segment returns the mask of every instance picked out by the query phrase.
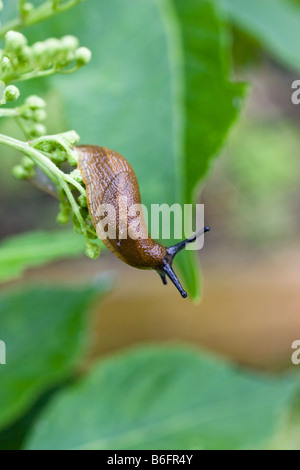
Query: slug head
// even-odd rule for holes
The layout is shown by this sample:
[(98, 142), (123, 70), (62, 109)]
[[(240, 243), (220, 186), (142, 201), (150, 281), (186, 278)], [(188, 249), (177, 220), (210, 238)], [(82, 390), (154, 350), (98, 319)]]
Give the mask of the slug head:
[(167, 277), (169, 278), (178, 290), (183, 298), (187, 298), (187, 294), (184, 290), (172, 267), (173, 260), (177, 253), (178, 253), (185, 248), (187, 244), (194, 242), (198, 237), (205, 233), (210, 231), (210, 227), (207, 226), (199, 232), (194, 236), (186, 239), (174, 245), (167, 248), (166, 253), (163, 260), (163, 266), (159, 273), (160, 276), (164, 285), (168, 284), (167, 283)]

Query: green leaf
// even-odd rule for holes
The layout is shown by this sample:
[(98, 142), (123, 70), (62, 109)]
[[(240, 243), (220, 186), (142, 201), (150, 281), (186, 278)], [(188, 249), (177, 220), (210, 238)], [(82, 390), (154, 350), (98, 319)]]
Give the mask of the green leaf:
[[(68, 18), (68, 32), (79, 36), (81, 43), (90, 48), (93, 54), (92, 63), (79, 72), (67, 77), (56, 77), (55, 82), (65, 104), (68, 127), (78, 130), (83, 143), (103, 145), (121, 153), (130, 161), (137, 175), (141, 188), (142, 200), (150, 210), (151, 204), (196, 203), (196, 189), (206, 174), (212, 159), (220, 149), (232, 124), (238, 115), (245, 90), (244, 85), (234, 84), (229, 80), (228, 52), (221, 18), (213, 0), (187, 0), (183, 1), (159, 0), (114, 0), (106, 1), (90, 0), (74, 10)], [(188, 291), (194, 298), (199, 297), (200, 281), (199, 270), (195, 253), (181, 257), (180, 265)], [(65, 35), (64, 15), (42, 25), (42, 35)], [(28, 30), (31, 40), (40, 40), (41, 26)], [(173, 240), (167, 240), (164, 244), (171, 244)]]
[(165, 347), (139, 349), (105, 360), (86, 378), (76, 385), (58, 395), (40, 416), (27, 445), (27, 449), (109, 449), (113, 450), (168, 449), (232, 449), (261, 447), (268, 442), (278, 427), (295, 386), (295, 380), (287, 378), (265, 378), (239, 372), (227, 364), (185, 348)]
[(222, 4), (224, 11), (235, 25), (257, 39), (265, 49), (281, 63), (293, 70), (300, 71), (300, 62), (298, 45), (300, 41), (300, 7), (287, 0), (222, 0)]
[(76, 73), (68, 76), (57, 76), (47, 83), (54, 83), (65, 105), (65, 113), (68, 127), (76, 129), (80, 136), (82, 144), (102, 145), (115, 150), (124, 155), (134, 167), (140, 183), (143, 201), (148, 207), (152, 203), (173, 203), (176, 199), (176, 181), (180, 171), (173, 146), (174, 131), (172, 114), (173, 110), (172, 75), (169, 60), (167, 39), (157, 0), (127, 0), (114, 0), (106, 1), (90, 0), (73, 9), (71, 14), (63, 14), (41, 25), (28, 29), (30, 41), (40, 40), (42, 36), (63, 36), (66, 32), (66, 21), (68, 21), (68, 34), (74, 34), (80, 38), (80, 43), (92, 50), (93, 58), (91, 63)]
[(290, 407), (288, 415), (286, 420), (282, 424), (280, 431), (275, 437), (270, 446), (272, 449), (281, 450), (300, 450), (300, 395), (298, 390)]
[(72, 373), (86, 345), (88, 316), (87, 310), (91, 302), (97, 294), (102, 294), (108, 289), (109, 285), (108, 281), (104, 281), (97, 286), (85, 288), (81, 287), (75, 289), (50, 287), (32, 288), (19, 292), (2, 294), (0, 298), (0, 339), (6, 343), (6, 365), (0, 365), (0, 429), (8, 425), (26, 411), (46, 389), (58, 383)]
[(184, 178), (184, 203), (190, 203), (195, 202), (195, 191), (207, 172), (212, 160), (222, 146), (230, 128), (237, 117), (241, 108), (246, 89), (245, 84), (233, 83), (229, 80), (229, 57), (224, 29), (219, 13), (214, 2), (210, 0), (197, 1), (193, 0), (174, 0), (175, 7), (182, 36), (184, 77), (185, 81), (185, 98), (184, 105), (185, 109), (184, 136), (185, 155), (183, 172)]
[(62, 390), (65, 386), (70, 384), (70, 380), (65, 381), (62, 382), (56, 387), (48, 389), (45, 393), (38, 397), (37, 401), (30, 408), (26, 409), (25, 413), (6, 427), (0, 430), (0, 450), (20, 450), (23, 448), (26, 437), (37, 417), (41, 412), (42, 410), (58, 391)]
[(20, 277), (26, 269), (42, 265), (63, 258), (75, 257), (83, 254), (85, 249), (84, 240), (71, 230), (61, 230), (56, 232), (31, 232), (9, 238), (0, 244), (0, 282), (3, 282)]
[(4, 5), (2, 12), (1, 10), (1, 23), (3, 24), (10, 21), (11, 20), (17, 16), (18, 12), (17, 4), (18, 0), (12, 0), (8, 2), (3, 1)]
[[(180, 30), (182, 54), (177, 50), (177, 60), (183, 73), (180, 78), (182, 83), (178, 83), (177, 88), (182, 94), (178, 93), (177, 98), (181, 104), (184, 119), (180, 123), (182, 128), (180, 134), (183, 138), (183, 142), (179, 142), (179, 151), (183, 147), (181, 172), (182, 178), (181, 184), (177, 188), (177, 198), (183, 204), (195, 203), (198, 199), (199, 185), (205, 177), (215, 157), (222, 146), (232, 125), (236, 120), (241, 109), (246, 91), (246, 84), (232, 83), (229, 79), (229, 57), (225, 33), (215, 2), (208, 0), (197, 1), (193, 0), (173, 0), (176, 12), (174, 31), (169, 30), (171, 35)], [(177, 262), (187, 284), (190, 295), (197, 301), (201, 296), (200, 288), (201, 284), (200, 279), (197, 252), (191, 252), (179, 258)]]
[[(276, 243), (280, 246), (283, 239), (288, 244), (292, 239), (295, 228), (295, 211), (293, 205), (295, 198), (294, 194), (298, 190), (300, 174), (299, 147), (299, 131), (284, 119), (273, 118), (269, 121), (257, 117), (253, 120), (248, 117), (239, 126), (238, 131), (232, 140), (227, 157), (226, 168), (226, 173), (230, 179), (231, 183), (239, 195), (239, 202), (232, 212), (228, 211), (228, 218), (233, 217), (233, 222), (236, 234), (249, 242), (258, 246), (276, 249)], [(258, 230), (248, 228), (260, 226)]]

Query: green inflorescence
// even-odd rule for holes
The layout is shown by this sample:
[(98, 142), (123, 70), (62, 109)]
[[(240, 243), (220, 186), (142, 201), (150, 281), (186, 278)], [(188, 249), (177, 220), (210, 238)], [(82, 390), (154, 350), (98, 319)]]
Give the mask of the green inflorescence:
[[(67, 35), (59, 39), (51, 38), (29, 45), (26, 36), (17, 30), (46, 19), (79, 3), (82, 0), (49, 0), (38, 7), (26, 1), (19, 0), (19, 17), (8, 24), (0, 27), (0, 38), (4, 39), (3, 48), (0, 52), (0, 117), (13, 117), (21, 128), (27, 141), (21, 141), (5, 135), (0, 135), (0, 143), (14, 148), (24, 154), (19, 164), (13, 168), (13, 175), (18, 179), (35, 180), (38, 176), (36, 171), (37, 167), (45, 173), (53, 188), (53, 195), (60, 200), (57, 221), (62, 224), (67, 223), (72, 220), (75, 231), (86, 238), (86, 255), (93, 259), (97, 258), (100, 253), (99, 246), (95, 242), (97, 236), (88, 212), (86, 190), (77, 167), (77, 159), (76, 144), (80, 141), (77, 133), (73, 131), (48, 136), (45, 124), (47, 116), (46, 103), (40, 96), (28, 96), (19, 106), (7, 108), (3, 105), (19, 100), (20, 92), (15, 83), (35, 78), (48, 76), (58, 73), (68, 74), (76, 71), (90, 62), (91, 58), (91, 51), (85, 47), (81, 47), (78, 40), (75, 36)], [(0, 0), (0, 12), (3, 8), (3, 2)]]

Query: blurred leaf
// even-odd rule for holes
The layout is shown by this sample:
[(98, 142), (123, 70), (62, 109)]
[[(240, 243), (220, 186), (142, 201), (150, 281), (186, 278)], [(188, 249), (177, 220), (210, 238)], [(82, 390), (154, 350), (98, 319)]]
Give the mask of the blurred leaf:
[(37, 417), (46, 405), (53, 397), (57, 392), (62, 390), (65, 386), (70, 384), (71, 380), (59, 383), (59, 385), (53, 388), (47, 389), (45, 393), (38, 397), (37, 401), (28, 409), (25, 412), (22, 416), (12, 423), (0, 430), (0, 450), (21, 450), (24, 444), (24, 441)]
[(16, 16), (18, 12), (17, 7), (17, 1), (19, 0), (8, 0), (10, 1), (4, 0), (3, 4), (4, 4), (3, 8), (0, 15), (1, 17), (1, 23), (3, 24), (11, 20)]
[(210, 0), (197, 1), (193, 0), (174, 0), (174, 2), (182, 32), (184, 55), (185, 87), (185, 156), (183, 173), (185, 193), (184, 202), (189, 203), (195, 202), (195, 190), (208, 171), (212, 158), (216, 156), (226, 137), (231, 126), (237, 117), (241, 108), (246, 90), (245, 84), (231, 82), (228, 77), (229, 73), (229, 57), (222, 24), (219, 13), (215, 7), (215, 3)]
[(272, 442), (271, 447), (272, 449), (285, 450), (300, 450), (300, 395), (298, 389), (298, 392), (294, 399), (286, 420), (282, 424), (280, 431)]
[(232, 41), (232, 60), (235, 66), (241, 69), (250, 66), (255, 67), (261, 62), (262, 50), (260, 43), (254, 38), (246, 32), (232, 25), (231, 31)]
[[(84, 143), (103, 145), (116, 150), (125, 156), (134, 167), (141, 187), (142, 200), (149, 207), (153, 203), (181, 204), (195, 202), (196, 188), (207, 172), (212, 157), (216, 155), (239, 111), (245, 90), (244, 85), (231, 83), (228, 78), (227, 46), (221, 20), (212, 0), (159, 1), (153, 0), (111, 0), (107, 2), (89, 0), (72, 11), (68, 18), (68, 32), (79, 36), (81, 42), (93, 51), (93, 60), (90, 65), (72, 76), (54, 78), (65, 104), (68, 127), (77, 129)], [(200, 281), (196, 253), (180, 257), (179, 261), (189, 293), (194, 297), (199, 297)], [(61, 36), (66, 34), (64, 15), (28, 30), (31, 40), (39, 40), (50, 35)]]
[(76, 257), (84, 253), (85, 247), (83, 238), (79, 236), (72, 230), (62, 230), (55, 232), (31, 232), (9, 238), (0, 244), (0, 282), (7, 281), (21, 276), (25, 270), (31, 267), (39, 266), (49, 262), (64, 258)]
[[(298, 230), (297, 206), (300, 174), (299, 147), (300, 142), (298, 129), (282, 119), (270, 120), (256, 119), (248, 119), (242, 122), (237, 133), (232, 140), (228, 153), (225, 174), (230, 182), (233, 193), (233, 203), (227, 215), (229, 225), (233, 226), (235, 231), (241, 235), (243, 239), (270, 248), (273, 242), (278, 242), (281, 247), (283, 238), (287, 242)], [(234, 219), (230, 221), (230, 210)]]
[[(180, 77), (182, 83), (177, 85), (177, 89), (183, 93), (184, 101), (180, 107), (184, 110), (181, 123), (183, 127), (180, 133), (183, 137), (184, 142), (179, 142), (178, 154), (184, 148), (181, 160), (182, 164), (181, 172), (182, 180), (177, 188), (178, 200), (183, 204), (196, 203), (198, 194), (199, 184), (206, 175), (214, 158), (222, 146), (232, 125), (238, 116), (242, 106), (246, 90), (245, 84), (232, 83), (229, 79), (229, 56), (224, 35), (224, 28), (214, 2), (210, 0), (199, 1), (195, 0), (174, 0), (178, 24), (181, 31), (183, 52), (183, 57), (178, 57), (185, 75)], [(177, 262), (187, 284), (190, 295), (197, 301), (201, 296), (200, 290), (200, 269), (198, 265), (197, 252), (189, 252), (178, 258)], [(181, 102), (182, 96), (178, 95), (177, 99)], [(173, 37), (174, 47), (177, 41)], [(174, 80), (177, 75), (174, 69)], [(179, 47), (176, 55), (180, 55)]]
[(259, 40), (263, 47), (280, 62), (293, 70), (300, 71), (300, 62), (298, 45), (300, 41), (300, 7), (287, 0), (222, 0), (221, 3), (225, 12), (236, 26), (244, 30)]
[(259, 447), (269, 441), (278, 426), (295, 386), (295, 379), (275, 379), (258, 377), (238, 372), (228, 365), (190, 350), (172, 347), (144, 348), (103, 361), (86, 379), (57, 396), (41, 415), (28, 442), (28, 449), (108, 449), (115, 450), (135, 449), (233, 449)]
[(6, 365), (0, 366), (0, 428), (6, 426), (25, 412), (45, 390), (63, 380), (72, 373), (86, 345), (87, 337), (87, 310), (94, 297), (108, 290), (109, 284), (105, 279), (99, 286), (73, 289), (67, 288), (56, 288), (52, 287), (32, 288), (19, 292), (2, 294), (0, 298), (0, 339), (6, 343)]
[(168, 46), (163, 22), (155, 0), (129, 0), (125, 2), (121, 0), (101, 1), (89, 0), (68, 12), (41, 25), (28, 29), (29, 41), (39, 40), (53, 35), (59, 37), (68, 33), (78, 35), (82, 44), (90, 48), (93, 53), (93, 60), (89, 65), (76, 73), (68, 76), (58, 76), (47, 83), (55, 84), (65, 105), (65, 112), (68, 128), (75, 128), (81, 137), (81, 143), (97, 144), (112, 148), (123, 154), (133, 165), (141, 185), (142, 198), (146, 204), (166, 202), (171, 204), (176, 198), (176, 184), (180, 170), (174, 153), (173, 142), (174, 133), (172, 117), (173, 107), (172, 82), (172, 72), (169, 65)]

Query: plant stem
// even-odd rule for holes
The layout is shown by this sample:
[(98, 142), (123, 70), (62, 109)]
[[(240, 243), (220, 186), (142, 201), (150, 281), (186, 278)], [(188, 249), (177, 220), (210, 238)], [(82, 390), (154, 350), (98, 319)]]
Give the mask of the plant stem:
[(48, 158), (42, 153), (26, 142), (19, 141), (13, 138), (0, 134), (0, 143), (4, 144), (21, 152), (33, 160), (33, 161), (51, 180), (59, 188), (63, 189), (69, 201), (73, 211), (79, 223), (82, 230), (85, 235), (87, 230), (85, 222), (81, 214), (77, 203), (68, 184), (70, 184), (78, 190), (81, 194), (86, 195), (85, 189), (69, 175), (63, 172)]
[(50, 179), (58, 186), (60, 177), (59, 172), (62, 173), (50, 160), (38, 151), (32, 148), (28, 143), (19, 141), (13, 138), (0, 134), (0, 143), (4, 144), (21, 152), (31, 158), (37, 166), (39, 166)]
[(77, 219), (78, 220), (83, 234), (86, 236), (86, 231), (87, 231), (85, 222), (81, 214), (78, 206), (70, 189), (67, 183), (63, 180), (62, 181), (62, 187), (71, 205), (73, 211)]
[(42, 71), (39, 71), (35, 70), (31, 72), (21, 75), (19, 73), (13, 74), (4, 78), (5, 83), (8, 84), (13, 81), (14, 82), (27, 81), (34, 78), (37, 78), (49, 76), (59, 72), (59, 71), (60, 70), (55, 67), (51, 67), (50, 69)]
[(0, 109), (0, 117), (17, 117), (19, 116), (19, 112), (15, 109)]
[(24, 6), (26, 2), (26, 0), (19, 0), (19, 11), (22, 16), (23, 12)]
[(25, 137), (25, 138), (30, 139), (30, 134), (27, 129), (22, 120), (19, 116), (16, 116), (16, 119), (15, 119), (18, 125), (22, 131)]
[(55, 8), (52, 0), (48, 0), (43, 4), (33, 10), (24, 17), (20, 16), (20, 17), (13, 20), (4, 25), (0, 29), (0, 39), (4, 37), (7, 32), (11, 30), (18, 30), (24, 27), (30, 26), (45, 20), (59, 13), (66, 11), (71, 8), (75, 6), (85, 0), (69, 0), (60, 5), (58, 4)]

